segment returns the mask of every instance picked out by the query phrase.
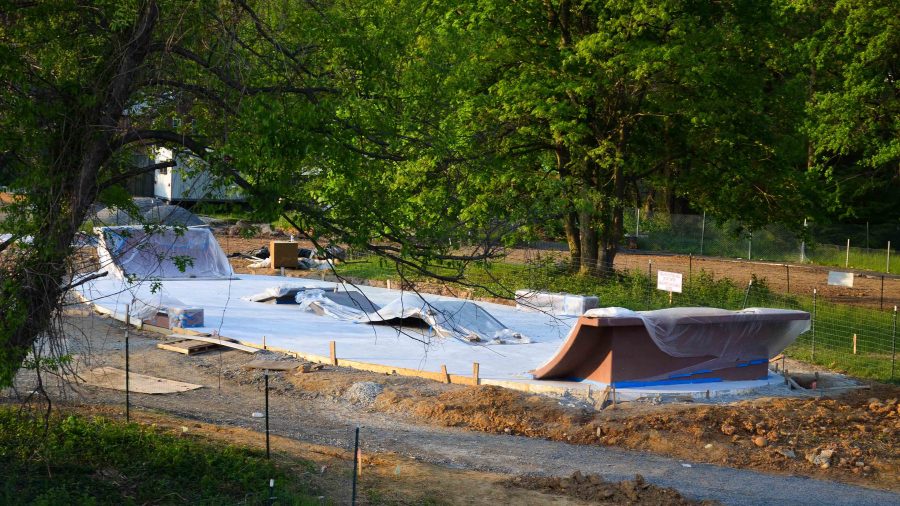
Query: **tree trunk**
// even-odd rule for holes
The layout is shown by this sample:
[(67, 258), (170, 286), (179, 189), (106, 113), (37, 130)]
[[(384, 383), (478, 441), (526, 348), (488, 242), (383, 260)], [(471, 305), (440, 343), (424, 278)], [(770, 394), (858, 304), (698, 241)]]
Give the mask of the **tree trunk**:
[(598, 252), (599, 248), (599, 237), (595, 219), (591, 210), (584, 210), (579, 213), (579, 227), (581, 247), (579, 274), (586, 275), (592, 275), (596, 273)]
[[(579, 233), (579, 224), (578, 215), (575, 209), (574, 202), (574, 196), (570, 194), (565, 195), (567, 210), (564, 212), (563, 219), (564, 230), (570, 255), (570, 268), (573, 270), (580, 267), (581, 261), (581, 239)], [(558, 143), (555, 148), (557, 160), (558, 173), (563, 184), (566, 185), (571, 175), (571, 171), (569, 167), (570, 161), (570, 156), (568, 151), (562, 144)]]
[(111, 154), (119, 121), (131, 95), (138, 71), (145, 60), (158, 17), (158, 9), (152, 0), (145, 5), (131, 32), (122, 38), (122, 45), (111, 54), (108, 74), (97, 76), (96, 101), (86, 110), (73, 106), (71, 116), (77, 123), (72, 127), (59, 126), (56, 135), (57, 153), (48, 154), (46, 165), (46, 185), (39, 194), (27, 196), (35, 225), (32, 244), (14, 253), (0, 283), (0, 386), (10, 384), (18, 369), (38, 338), (50, 328), (52, 319), (63, 303), (72, 242), (97, 194), (100, 170)]

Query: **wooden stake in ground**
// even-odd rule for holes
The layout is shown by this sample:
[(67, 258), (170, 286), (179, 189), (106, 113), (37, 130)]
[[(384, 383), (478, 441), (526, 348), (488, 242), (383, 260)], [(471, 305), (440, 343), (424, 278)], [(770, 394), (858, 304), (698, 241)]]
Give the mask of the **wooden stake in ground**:
[(336, 342), (334, 341), (330, 341), (330, 353), (331, 365), (336, 366), (337, 366), (336, 346)]
[(450, 383), (450, 378), (446, 365), (441, 365), (441, 372), (444, 383)]
[(478, 362), (473, 362), (473, 373), (474, 385), (479, 385), (479, 378), (480, 366)]
[(857, 354), (857, 334), (854, 333), (852, 337), (852, 351), (854, 355)]

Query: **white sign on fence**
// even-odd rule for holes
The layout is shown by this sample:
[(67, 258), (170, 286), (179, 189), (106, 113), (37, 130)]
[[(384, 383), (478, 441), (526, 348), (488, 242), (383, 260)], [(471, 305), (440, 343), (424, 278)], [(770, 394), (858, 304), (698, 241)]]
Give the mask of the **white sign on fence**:
[(853, 287), (854, 275), (853, 273), (834, 271), (829, 271), (828, 278), (828, 285), (835, 286), (840, 286), (852, 288)]
[(678, 273), (663, 271), (657, 271), (658, 278), (657, 279), (657, 289), (669, 292), (682, 293), (682, 274)]

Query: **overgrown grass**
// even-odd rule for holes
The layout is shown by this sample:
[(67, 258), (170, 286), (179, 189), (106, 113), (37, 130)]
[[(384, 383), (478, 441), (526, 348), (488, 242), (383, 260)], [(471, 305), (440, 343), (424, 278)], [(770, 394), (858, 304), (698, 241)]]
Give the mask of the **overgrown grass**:
[(152, 427), (78, 415), (54, 415), (45, 428), (43, 418), (28, 411), (0, 405), (0, 504), (68, 505), (191, 504), (215, 505), (236, 504), (267, 504), (269, 478), (275, 478), (277, 504), (320, 504), (319, 500), (307, 494), (305, 484), (264, 458), (264, 453), (247, 448), (219, 445), (166, 434)]
[[(812, 354), (812, 331), (805, 333), (786, 352), (791, 356), (844, 371), (856, 376), (891, 382), (892, 345), (895, 338), (891, 312), (812, 300), (811, 297), (779, 294), (771, 291), (764, 280), (754, 278), (751, 287), (739, 286), (727, 278), (718, 278), (703, 270), (684, 279), (683, 292), (672, 294), (671, 306), (704, 306), (734, 309), (749, 307), (765, 307), (799, 309), (815, 314), (816, 354)], [(512, 299), (517, 288), (599, 296), (601, 306), (618, 306), (636, 310), (658, 309), (670, 306), (669, 294), (656, 289), (655, 282), (645, 271), (627, 271), (604, 277), (578, 275), (561, 266), (548, 263), (517, 264), (505, 262), (470, 264), (466, 271), (466, 280), (477, 287), (455, 286), (459, 293), (482, 297), (499, 296)], [(391, 280), (399, 287), (401, 279), (394, 264), (372, 257), (358, 261), (338, 266), (341, 275), (368, 279)], [(857, 334), (857, 354), (852, 353), (852, 337)], [(437, 265), (434, 270), (451, 272), (450, 267)], [(407, 276), (412, 281), (429, 281), (423, 277)], [(895, 382), (900, 375), (895, 371)]]

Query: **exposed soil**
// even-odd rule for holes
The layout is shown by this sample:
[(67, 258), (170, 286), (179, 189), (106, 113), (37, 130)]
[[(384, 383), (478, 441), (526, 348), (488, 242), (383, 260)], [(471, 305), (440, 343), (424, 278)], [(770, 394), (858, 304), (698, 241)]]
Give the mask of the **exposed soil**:
[(653, 452), (679, 458), (771, 472), (784, 472), (865, 484), (900, 491), (900, 407), (897, 403), (900, 388), (886, 385), (874, 385), (872, 390), (853, 391), (838, 398), (764, 398), (727, 405), (678, 403), (655, 406), (631, 402), (599, 412), (567, 407), (552, 399), (491, 386), (450, 389), (437, 395), (422, 395), (412, 389), (387, 387), (374, 404), (377, 409), (451, 427), (461, 427), (488, 432), (538, 437), (578, 444), (600, 444)]
[(663, 506), (676, 506), (694, 504), (713, 505), (719, 503), (715, 501), (705, 501), (697, 502), (686, 499), (674, 489), (655, 486), (649, 483), (639, 474), (632, 480), (626, 480), (616, 483), (609, 483), (597, 474), (584, 475), (577, 471), (569, 477), (517, 477), (504, 483), (509, 488), (522, 488), (578, 498), (589, 501), (593, 504), (653, 504)]

